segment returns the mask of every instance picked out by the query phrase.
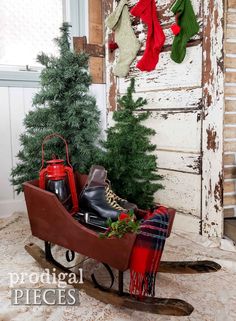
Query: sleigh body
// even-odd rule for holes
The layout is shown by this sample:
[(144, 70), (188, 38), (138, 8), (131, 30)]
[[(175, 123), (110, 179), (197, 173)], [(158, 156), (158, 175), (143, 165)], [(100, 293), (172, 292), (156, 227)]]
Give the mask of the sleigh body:
[[(136, 234), (132, 233), (127, 233), (123, 238), (112, 238), (100, 239), (97, 232), (85, 226), (73, 218), (53, 193), (49, 192), (38, 187), (38, 180), (28, 182), (24, 183), (24, 191), (32, 235), (44, 241), (45, 241), (45, 253), (33, 244), (26, 245), (26, 249), (44, 268), (51, 264), (60, 270), (66, 270), (67, 268), (63, 266), (54, 259), (51, 250), (51, 244), (55, 244), (73, 252), (78, 253), (102, 263), (106, 268), (110, 275), (111, 279), (111, 286), (106, 288), (99, 284), (93, 274), (92, 279), (97, 289), (87, 280), (84, 287), (86, 293), (107, 303), (112, 303), (139, 310), (162, 314), (179, 315), (188, 315), (193, 311), (193, 307), (183, 300), (173, 299), (144, 298), (141, 302), (137, 302), (136, 298), (129, 297), (128, 293), (124, 293), (123, 288), (123, 272), (129, 269), (130, 257), (136, 238)], [(220, 267), (216, 262), (206, 261), (200, 261), (198, 262), (161, 262), (159, 271), (170, 273), (197, 273), (217, 271)], [(78, 196), (86, 181), (87, 176), (76, 174)], [(169, 217), (168, 237), (170, 235), (174, 219), (175, 213), (175, 209), (168, 209)], [(114, 276), (111, 268), (118, 270), (118, 291), (110, 290), (114, 281)], [(138, 210), (137, 215), (141, 218), (144, 213), (142, 210)], [(122, 297), (122, 299), (114, 299), (117, 295)], [(104, 294), (105, 290), (110, 292)]]

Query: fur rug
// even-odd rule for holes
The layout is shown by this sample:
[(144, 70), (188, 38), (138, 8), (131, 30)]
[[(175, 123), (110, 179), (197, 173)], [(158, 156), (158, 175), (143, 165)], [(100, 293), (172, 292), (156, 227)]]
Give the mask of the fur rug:
[[(128, 309), (117, 308), (109, 304), (106, 305), (88, 296), (81, 291), (80, 296), (80, 305), (63, 307), (55, 306), (12, 306), (10, 298), (9, 277), (9, 272), (24, 273), (34, 272), (39, 273), (43, 271), (37, 264), (24, 250), (24, 245), (32, 241), (43, 247), (42, 241), (38, 240), (31, 236), (30, 228), (27, 216), (19, 213), (5, 219), (0, 219), (0, 256), (1, 260), (0, 267), (0, 321), (41, 321), (45, 320), (54, 321), (142, 321), (173, 321), (177, 320), (190, 321), (236, 321), (236, 253), (223, 251), (218, 248), (219, 244), (195, 234), (177, 233), (173, 233), (167, 241), (164, 253), (163, 259), (174, 260), (182, 260), (213, 259), (224, 267), (217, 273), (197, 275), (183, 275), (159, 274), (156, 283), (156, 295), (162, 297), (179, 298), (187, 301), (196, 308), (190, 317), (180, 317), (160, 316), (142, 312), (128, 310)], [(83, 267), (86, 274), (96, 265), (92, 260), (88, 260)], [(62, 250), (55, 247), (54, 250), (60, 257)], [(129, 271), (125, 275), (127, 288), (128, 284)], [(26, 282), (23, 286), (31, 288), (33, 286)], [(38, 283), (34, 287), (43, 287), (46, 285)]]

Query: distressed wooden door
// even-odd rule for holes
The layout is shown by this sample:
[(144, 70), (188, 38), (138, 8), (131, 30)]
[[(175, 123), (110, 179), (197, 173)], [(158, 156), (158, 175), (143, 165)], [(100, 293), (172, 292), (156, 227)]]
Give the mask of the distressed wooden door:
[[(113, 67), (117, 53), (106, 52), (107, 92), (109, 119), (116, 108), (117, 96), (124, 94), (132, 76), (136, 79), (136, 96), (146, 97), (148, 102), (146, 109), (150, 111), (151, 115), (146, 124), (157, 131), (153, 141), (157, 146), (159, 173), (163, 175), (163, 182), (165, 189), (156, 193), (156, 200), (162, 203), (177, 209), (178, 215), (176, 221), (178, 226), (190, 231), (196, 231), (211, 236), (222, 236), (222, 150), (223, 114), (223, 0), (191, 0), (201, 28), (199, 34), (189, 42), (185, 59), (182, 64), (177, 64), (170, 59), (170, 53), (173, 36), (169, 27), (174, 23), (174, 17), (170, 10), (171, 0), (157, 0), (157, 6), (159, 19), (166, 35), (165, 45), (161, 53), (159, 62), (155, 70), (148, 73), (139, 71), (134, 65), (143, 53), (146, 32), (145, 27), (138, 18), (133, 19), (133, 26), (137, 36), (143, 44), (136, 60), (132, 65), (128, 77), (119, 79), (113, 76)], [(104, 4), (105, 16), (109, 15), (117, 4), (117, 1), (107, 0)], [(132, 7), (139, 0), (131, 0), (128, 5)], [(108, 30), (106, 41), (109, 41), (110, 34)]]

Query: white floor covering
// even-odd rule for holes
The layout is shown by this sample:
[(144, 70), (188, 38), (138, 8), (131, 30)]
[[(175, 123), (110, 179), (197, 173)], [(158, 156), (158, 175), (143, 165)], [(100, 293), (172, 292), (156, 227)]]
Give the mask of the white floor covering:
[[(236, 252), (234, 247), (229, 251), (219, 249), (219, 244), (204, 238), (196, 234), (190, 234), (177, 232), (172, 234), (166, 244), (163, 259), (174, 260), (184, 260), (211, 259), (222, 265), (222, 270), (216, 273), (192, 275), (183, 275), (159, 274), (157, 279), (156, 290), (156, 295), (162, 297), (180, 298), (187, 301), (196, 308), (191, 315), (187, 317), (160, 316), (142, 312), (132, 311), (127, 309), (117, 308), (109, 304), (106, 305), (88, 296), (81, 291), (80, 298), (80, 306), (69, 306), (64, 307), (54, 306), (11, 306), (8, 272), (25, 273), (35, 272), (39, 273), (43, 271), (32, 258), (25, 252), (24, 247), (25, 244), (32, 241), (42, 246), (42, 242), (31, 236), (30, 228), (27, 216), (19, 213), (5, 219), (0, 219), (0, 321), (25, 321), (29, 320), (36, 321), (46, 320), (53, 321), (78, 321), (155, 321), (159, 320), (164, 321), (186, 320), (197, 321), (236, 321)], [(35, 287), (45, 287), (45, 284), (36, 284)], [(31, 287), (33, 286), (25, 282), (24, 287)], [(225, 248), (228, 244), (221, 244)], [(128, 278), (128, 271), (125, 276)]]

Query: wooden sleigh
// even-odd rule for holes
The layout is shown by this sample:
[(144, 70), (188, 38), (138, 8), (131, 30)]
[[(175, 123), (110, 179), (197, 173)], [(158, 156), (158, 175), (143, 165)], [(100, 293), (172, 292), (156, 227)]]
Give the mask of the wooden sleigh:
[[(153, 313), (165, 315), (186, 316), (191, 314), (194, 308), (188, 303), (180, 299), (144, 297), (141, 301), (125, 292), (124, 291), (124, 271), (129, 270), (129, 262), (133, 246), (136, 238), (136, 234), (129, 233), (122, 238), (100, 239), (97, 232), (83, 225), (72, 217), (58, 200), (55, 194), (39, 188), (38, 185), (38, 180), (28, 182), (24, 183), (24, 191), (28, 213), (32, 234), (45, 242), (45, 252), (33, 243), (28, 244), (24, 247), (30, 255), (44, 268), (48, 268), (52, 272), (58, 274), (63, 271), (69, 273), (70, 269), (60, 263), (53, 257), (52, 250), (52, 245), (55, 244), (66, 249), (66, 260), (71, 263), (75, 257), (74, 253), (78, 253), (90, 258), (94, 259), (99, 262), (105, 267), (110, 278), (110, 286), (105, 286), (98, 282), (94, 272), (91, 276), (91, 280), (85, 279), (83, 284), (74, 283), (74, 286), (84, 290), (88, 295), (105, 303), (137, 310)], [(162, 261), (160, 265), (159, 272), (166, 273), (185, 273), (187, 274), (217, 272), (221, 267), (217, 263), (210, 261), (185, 261), (181, 262), (177, 261), (170, 262)], [(81, 191), (86, 181), (86, 175), (77, 175), (77, 193)], [(111, 289), (114, 283), (113, 269), (118, 270), (118, 290)], [(170, 234), (176, 210), (168, 209), (170, 215), (169, 234)]]

